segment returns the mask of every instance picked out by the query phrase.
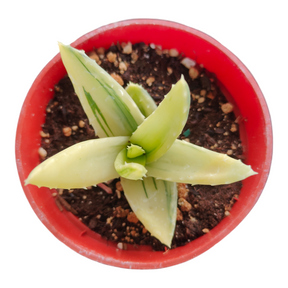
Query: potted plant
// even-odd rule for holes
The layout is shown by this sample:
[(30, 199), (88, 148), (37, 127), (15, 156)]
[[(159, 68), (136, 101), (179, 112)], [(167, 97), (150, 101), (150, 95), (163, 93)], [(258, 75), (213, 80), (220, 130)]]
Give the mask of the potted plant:
[[(54, 235), (78, 252), (85, 247), (85, 252), (93, 259), (116, 266), (139, 268), (153, 268), (173, 265), (195, 257), (212, 246), (232, 230), (247, 214), (257, 200), (267, 179), (271, 158), (271, 129), (269, 115), (263, 96), (255, 81), (249, 72), (245, 70), (239, 60), (217, 42), (199, 31), (174, 23), (157, 20), (133, 20), (117, 23), (116, 28), (109, 25), (77, 40), (72, 46), (87, 51), (91, 51), (96, 41), (98, 46), (109, 47), (114, 41), (138, 43), (136, 42), (156, 43), (165, 47), (171, 47), (169, 39), (173, 39), (177, 49), (193, 59), (197, 54), (197, 62), (202, 64), (210, 71), (214, 72), (227, 90), (233, 99), (231, 99), (239, 109), (238, 113), (249, 120), (240, 125), (241, 138), (246, 148), (245, 155), (248, 162), (259, 174), (244, 180), (240, 199), (233, 208), (233, 213), (222, 221), (206, 235), (197, 239), (185, 246), (170, 250), (169, 253), (146, 251), (142, 247), (132, 250), (121, 251), (117, 250), (114, 244), (108, 244), (96, 234), (88, 230), (74, 217), (69, 213), (62, 213), (58, 211), (53, 200), (49, 199), (50, 193), (47, 189), (28, 186), (23, 187), (27, 197), (36, 212)], [(58, 55), (40, 74), (34, 83), (25, 101), (22, 114), (19, 120), (16, 143), (16, 151), (19, 174), (22, 183), (37, 164), (36, 149), (39, 145), (39, 122), (43, 123), (44, 111), (40, 112), (38, 106), (45, 107), (53, 93), (44, 87), (50, 88), (62, 78), (66, 72)], [(263, 144), (262, 149), (251, 138), (256, 136)], [(250, 107), (244, 102), (242, 96), (249, 94)], [(120, 174), (124, 161), (119, 157), (120, 165), (117, 170)], [(34, 151), (34, 157), (27, 157), (26, 151)], [(44, 91), (45, 100), (39, 97), (38, 91)], [(235, 69), (235, 63), (242, 66), (243, 73), (239, 68)], [(33, 116), (34, 122), (28, 125), (26, 121), (30, 121)], [(31, 107), (32, 100), (36, 106)], [(193, 52), (189, 49), (193, 44)], [(136, 140), (131, 144), (139, 144)], [(29, 142), (25, 137), (29, 135)], [(259, 119), (264, 121), (259, 123)]]

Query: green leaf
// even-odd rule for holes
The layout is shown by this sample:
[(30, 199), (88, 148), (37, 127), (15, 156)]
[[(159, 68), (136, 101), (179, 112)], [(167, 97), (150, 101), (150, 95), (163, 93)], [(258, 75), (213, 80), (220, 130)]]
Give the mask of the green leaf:
[(176, 223), (177, 207), (177, 201), (178, 193), (176, 183), (156, 180), (156, 184), (151, 177), (147, 177), (142, 182), (141, 180), (135, 181), (121, 178), (121, 182), (123, 187), (124, 193), (132, 209), (138, 218), (149, 232), (161, 242), (171, 248), (171, 243), (174, 233)]
[(165, 180), (193, 184), (216, 185), (227, 184), (239, 181), (256, 174), (249, 165), (246, 165), (239, 160), (236, 160), (224, 154), (218, 153), (192, 144), (185, 141), (176, 140), (169, 150), (159, 159), (155, 162), (146, 164), (147, 171), (147, 176), (151, 176)]
[[(114, 134), (111, 130), (104, 116), (99, 108), (96, 103), (91, 96), (91, 94), (86, 91), (84, 87), (83, 86), (83, 90), (89, 105), (97, 121), (104, 133), (105, 133), (106, 137), (113, 136), (114, 136)], [(110, 132), (111, 134), (108, 133)]]
[(123, 87), (116, 81), (92, 59), (91, 59), (83, 52), (66, 45), (59, 43), (61, 57), (67, 71), (68, 75), (72, 82), (76, 93), (80, 100), (82, 106), (91, 124), (99, 137), (122, 136), (130, 136), (136, 129), (138, 125), (142, 123), (144, 117), (134, 102)]
[(33, 169), (25, 181), (25, 185), (29, 184), (33, 184), (39, 187), (60, 188), (68, 189), (73, 188), (83, 188), (107, 181), (111, 179), (119, 177), (119, 176), (114, 167), (114, 161), (119, 152), (126, 147), (129, 137), (123, 136), (121, 137), (115, 137), (89, 140), (76, 144), (64, 150), (49, 158)]
[(153, 113), (147, 118), (143, 122), (132, 135), (130, 139), (131, 143), (141, 146), (146, 151), (147, 163), (155, 161), (166, 153), (181, 132), (186, 123), (188, 117), (190, 105), (190, 93), (188, 85), (182, 76), (180, 80), (173, 86), (171, 90)]
[(132, 144), (127, 147), (127, 157), (130, 158), (134, 158), (142, 155), (146, 153), (145, 152), (142, 147), (141, 147), (137, 145)]
[(145, 167), (144, 166), (146, 162), (146, 156), (144, 155), (139, 156), (131, 159), (127, 157), (127, 150), (125, 147), (124, 149), (120, 151), (115, 160), (114, 165), (116, 170), (119, 175), (128, 179), (136, 180), (141, 179), (146, 175), (147, 171)]
[(134, 101), (144, 116), (147, 117), (151, 114), (156, 110), (157, 106), (155, 102), (148, 92), (140, 85), (130, 82), (125, 89)]
[[(173, 237), (176, 223), (177, 203), (178, 193), (176, 183), (161, 180), (157, 180), (153, 177), (148, 177), (141, 181), (142, 180), (135, 181), (121, 178), (121, 182), (124, 188), (124, 192), (125, 196), (137, 217), (138, 217), (148, 231), (163, 243), (169, 247), (171, 246), (171, 242)], [(156, 110), (157, 106), (152, 98), (146, 90), (141, 86), (130, 83), (126, 90), (135, 102), (144, 116), (147, 117)], [(154, 193), (161, 198), (165, 200), (154, 203), (153, 198)], [(163, 201), (167, 200), (167, 204), (163, 210)], [(153, 214), (149, 214), (152, 210)], [(156, 214), (160, 212), (162, 215)], [(149, 206), (146, 210), (146, 205)], [(138, 196), (140, 193), (141, 197)]]

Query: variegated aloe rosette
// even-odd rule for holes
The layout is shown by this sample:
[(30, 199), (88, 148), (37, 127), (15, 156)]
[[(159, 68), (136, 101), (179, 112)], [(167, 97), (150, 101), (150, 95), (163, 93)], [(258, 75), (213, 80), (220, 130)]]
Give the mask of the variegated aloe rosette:
[(183, 76), (172, 88), (158, 107), (148, 93), (142, 86), (131, 83), (125, 89), (82, 51), (77, 50), (67, 45), (59, 44), (62, 60), (90, 123), (100, 138), (86, 141), (76, 144), (47, 159), (35, 168), (26, 179), (25, 184), (31, 184), (53, 188), (83, 188), (120, 177), (125, 195), (132, 209), (138, 218), (150, 233), (170, 248), (175, 228), (178, 196), (176, 182), (185, 183), (194, 185), (199, 184), (213, 185), (226, 184), (242, 180), (256, 173), (247, 165), (226, 155), (211, 151), (184, 141), (176, 140), (187, 122), (190, 105), (190, 93), (188, 85)]

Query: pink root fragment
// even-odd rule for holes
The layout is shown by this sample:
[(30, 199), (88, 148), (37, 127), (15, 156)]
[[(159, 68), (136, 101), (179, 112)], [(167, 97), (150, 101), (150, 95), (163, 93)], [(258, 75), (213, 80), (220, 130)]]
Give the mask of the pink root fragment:
[(104, 190), (107, 194), (112, 194), (113, 193), (111, 188), (102, 183), (98, 183), (100, 184), (97, 184), (97, 186)]

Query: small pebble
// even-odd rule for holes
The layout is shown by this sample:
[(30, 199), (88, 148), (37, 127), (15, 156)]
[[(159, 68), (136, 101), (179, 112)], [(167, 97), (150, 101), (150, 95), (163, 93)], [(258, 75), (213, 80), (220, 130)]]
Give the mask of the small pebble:
[(124, 82), (121, 76), (113, 72), (114, 73), (110, 74), (113, 79), (116, 80), (122, 87), (124, 84)]
[(133, 64), (137, 61), (139, 57), (137, 53), (133, 51), (131, 54), (131, 60), (132, 58), (131, 63)]
[(201, 97), (198, 99), (198, 103), (201, 104), (201, 103), (205, 102), (205, 97)]
[(179, 54), (178, 50), (174, 49), (170, 49), (169, 52), (170, 57), (178, 57), (179, 55)]
[(122, 43), (122, 45), (121, 45), (123, 49), (122, 53), (123, 52), (125, 54), (131, 54), (132, 52), (132, 44), (133, 43), (129, 42), (126, 44), (127, 43)]
[(79, 127), (81, 128), (85, 127), (85, 122), (82, 120), (80, 120), (78, 124)]
[(168, 75), (171, 75), (173, 73), (173, 69), (171, 67), (167, 67), (167, 71)]
[(233, 111), (234, 107), (231, 103), (227, 102), (229, 103), (222, 104), (221, 107), (222, 111), (226, 114), (231, 113)]
[(207, 233), (210, 231), (208, 228), (204, 228), (203, 230), (202, 228), (202, 232), (206, 234)]
[(64, 135), (64, 136), (68, 137), (71, 136), (72, 132), (72, 131), (71, 127), (64, 127), (62, 130), (62, 131)]
[(38, 152), (41, 158), (44, 159), (45, 159), (47, 155), (47, 151), (42, 147), (41, 146), (38, 150)]
[(155, 77), (149, 77), (146, 81), (146, 83), (149, 85), (147, 86), (152, 86), (153, 82), (155, 81)]
[(197, 64), (196, 63), (194, 60), (193, 60), (187, 57), (186, 57), (181, 60), (181, 64), (183, 65), (188, 69), (189, 69)]
[(107, 54), (107, 58), (109, 62), (114, 63), (116, 60), (117, 56), (118, 55), (112, 52), (110, 52)]
[(239, 129), (237, 129), (237, 126), (234, 122), (233, 124), (232, 122), (230, 130), (231, 132), (235, 132)]
[(199, 71), (194, 67), (190, 67), (189, 71), (189, 75), (192, 80), (196, 79), (199, 75)]
[(50, 137), (49, 133), (45, 133), (45, 132), (41, 130), (40, 132), (40, 136), (43, 138), (47, 138)]

